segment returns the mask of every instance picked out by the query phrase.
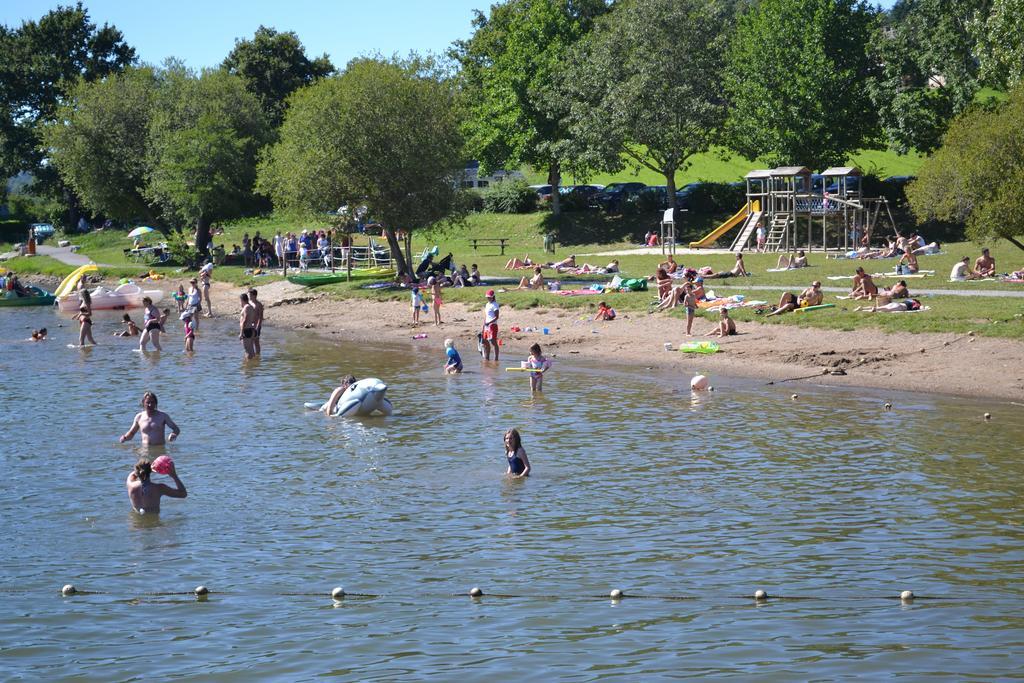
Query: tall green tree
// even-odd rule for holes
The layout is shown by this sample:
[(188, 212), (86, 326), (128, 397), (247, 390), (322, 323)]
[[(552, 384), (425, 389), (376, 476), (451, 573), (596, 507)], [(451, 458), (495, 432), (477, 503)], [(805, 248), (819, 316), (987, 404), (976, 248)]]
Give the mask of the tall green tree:
[(243, 78), (249, 91), (257, 96), (272, 125), (276, 128), (283, 121), (287, 97), (296, 90), (334, 72), (335, 68), (326, 54), (310, 59), (306, 54), (304, 46), (294, 32), (278, 32), (272, 28), (260, 26), (252, 39), (237, 39), (234, 47), (222, 64), (224, 69)]
[(979, 58), (980, 74), (983, 81), (999, 88), (1014, 87), (1024, 81), (1024, 41), (1022, 37), (1021, 20), (1024, 15), (1024, 0), (992, 0), (987, 12), (977, 11), (971, 24), (971, 33), (977, 41), (977, 54)]
[(77, 200), (68, 188), (62, 187), (57, 176), (45, 161), (46, 154), (42, 139), (44, 128), (55, 120), (58, 109), (79, 79), (92, 81), (122, 70), (135, 61), (135, 51), (124, 40), (120, 31), (105, 24), (100, 28), (90, 21), (88, 11), (79, 3), (74, 6), (59, 6), (36, 21), (26, 21), (18, 28), (0, 28), (0, 173), (7, 177), (21, 171), (31, 172), (36, 178), (35, 187), (56, 196), (63, 195), (72, 212), (71, 221), (77, 221)]
[(469, 112), (465, 123), (470, 153), (479, 159), (485, 170), (514, 167), (524, 164), (547, 170), (549, 183), (554, 187), (552, 211), (558, 213), (558, 187), (563, 172), (573, 159), (564, 145), (570, 134), (566, 119), (569, 101), (560, 76), (567, 67), (573, 46), (591, 30), (594, 20), (608, 9), (603, 0), (509, 0), (491, 6), (489, 16), (477, 11), (473, 22), (474, 32), (470, 40), (457, 42), (451, 52), (461, 66), (462, 83)]
[(89, 211), (124, 221), (145, 217), (151, 223), (158, 223), (157, 210), (146, 195), (150, 140), (149, 131), (159, 94), (160, 82), (152, 67), (135, 68), (95, 81), (80, 81), (57, 112), (56, 122), (46, 128), (44, 140), (51, 161), (63, 180), (77, 195)]
[(865, 85), (872, 68), (865, 49), (875, 21), (873, 13), (865, 3), (851, 0), (763, 0), (739, 18), (727, 56), (725, 91), (731, 103), (726, 127), (728, 147), (748, 158), (762, 158), (769, 164), (802, 165), (817, 169), (840, 163), (874, 136), (877, 121)]
[(943, 140), (943, 145), (919, 168), (917, 180), (908, 186), (907, 197), (915, 214), (921, 221), (934, 218), (966, 222), (969, 237), (979, 242), (991, 238), (1004, 238), (1024, 251), (1024, 204), (1021, 200), (1021, 189), (1024, 185), (1024, 86), (1018, 86), (1010, 95), (1007, 101), (991, 110), (981, 107), (972, 108), (953, 121)]
[(457, 95), (451, 82), (417, 70), (415, 66), (367, 59), (352, 62), (342, 75), (323, 79), (293, 94), (278, 142), (269, 149), (260, 164), (258, 187), (272, 198), (277, 208), (317, 213), (343, 205), (366, 205), (371, 215), (382, 223), (400, 272), (411, 272), (394, 232), (398, 228), (415, 231), (459, 214), (462, 206), (458, 180), (463, 168), (464, 156)]
[(257, 156), (270, 137), (270, 127), (258, 100), (246, 88), (242, 79), (223, 70), (207, 70), (198, 76), (178, 67), (167, 72), (149, 131), (146, 195), (147, 200), (161, 207), (167, 219), (195, 225), (197, 247), (205, 255), (209, 239), (209, 228), (213, 221), (239, 215), (259, 205), (254, 190)]
[(951, 119), (971, 104), (979, 86), (978, 61), (976, 55), (976, 39), (970, 30), (977, 17), (986, 15), (992, 0), (900, 0), (882, 19), (870, 43), (872, 58), (878, 65), (877, 73), (868, 82), (869, 91), (878, 113), (882, 130), (888, 145), (900, 151), (917, 150), (927, 152), (936, 149)]
[(571, 134), (580, 153), (579, 158), (589, 167), (615, 174), (628, 165), (636, 170), (646, 168), (664, 175), (670, 201), (675, 199), (676, 172), (685, 170), (692, 155), (708, 150), (724, 120), (725, 109), (722, 94), (726, 17), (723, 5), (695, 0), (628, 0), (600, 19), (591, 35), (582, 42), (567, 78), (567, 87), (574, 97), (569, 116)]

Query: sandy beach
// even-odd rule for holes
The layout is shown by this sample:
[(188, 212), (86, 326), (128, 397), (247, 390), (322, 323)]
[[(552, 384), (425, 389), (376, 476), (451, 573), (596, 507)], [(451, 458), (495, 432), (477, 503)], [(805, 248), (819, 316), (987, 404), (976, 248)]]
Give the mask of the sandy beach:
[[(686, 377), (699, 370), (712, 376), (716, 374), (758, 378), (798, 387), (801, 382), (832, 385), (869, 387), (1019, 401), (1024, 400), (1024, 344), (1012, 340), (949, 334), (891, 334), (869, 329), (847, 332), (743, 322), (739, 335), (721, 340), (721, 352), (711, 355), (665, 351), (666, 341), (676, 348), (687, 339), (683, 320), (663, 315), (624, 314), (612, 322), (581, 320), (582, 312), (539, 308), (520, 311), (507, 306), (501, 309), (502, 356), (510, 360), (524, 359), (531, 343), (540, 342), (546, 354), (554, 358), (606, 359), (618, 365), (635, 365), (647, 372), (674, 373)], [(437, 348), (440, 365), (445, 337), (452, 337), (467, 362), (476, 359), (476, 335), (482, 324), (482, 312), (454, 302), (442, 308), (444, 324), (438, 328), (431, 323), (413, 327), (408, 305), (403, 302), (376, 302), (359, 299), (336, 301), (325, 294), (283, 281), (257, 288), (266, 306), (266, 326), (355, 341), (430, 344)], [(216, 282), (212, 291), (215, 309), (220, 316), (237, 308), (240, 289)], [(509, 332), (511, 327), (549, 328), (550, 334)], [(700, 319), (694, 325), (695, 334), (712, 330), (712, 322)], [(427, 339), (412, 340), (413, 334), (428, 334)], [(424, 320), (432, 320), (432, 313), (422, 315)], [(692, 339), (709, 339), (696, 334)]]

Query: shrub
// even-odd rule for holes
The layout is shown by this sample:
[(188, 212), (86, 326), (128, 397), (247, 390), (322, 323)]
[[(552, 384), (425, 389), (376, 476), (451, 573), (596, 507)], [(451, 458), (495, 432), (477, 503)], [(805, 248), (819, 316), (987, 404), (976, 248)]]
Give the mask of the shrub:
[(495, 183), (488, 187), (483, 196), (483, 206), (486, 211), (497, 213), (528, 213), (534, 211), (537, 205), (537, 193), (523, 180), (506, 180), (499, 183)]
[(188, 238), (183, 230), (173, 230), (168, 234), (166, 239), (167, 247), (170, 257), (175, 263), (180, 264), (190, 270), (197, 268), (200, 256), (198, 249), (188, 243)]
[(651, 189), (640, 192), (635, 199), (635, 204), (636, 208), (639, 213), (653, 213), (661, 211), (666, 205), (665, 197), (664, 193)]
[(686, 207), (691, 213), (712, 214), (736, 212), (746, 200), (744, 184), (733, 185), (728, 183), (704, 182), (689, 195)]

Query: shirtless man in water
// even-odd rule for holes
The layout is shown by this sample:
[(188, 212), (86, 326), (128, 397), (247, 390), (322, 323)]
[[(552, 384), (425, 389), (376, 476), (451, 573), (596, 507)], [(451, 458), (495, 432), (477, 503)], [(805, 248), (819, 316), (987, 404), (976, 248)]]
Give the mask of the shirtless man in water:
[(255, 333), (253, 338), (255, 355), (261, 355), (261, 346), (260, 341), (264, 316), (264, 304), (257, 299), (257, 290), (251, 287), (248, 291), (250, 304), (254, 309), (256, 314), (256, 318), (254, 326)]
[(160, 497), (165, 496), (176, 498), (187, 498), (187, 491), (185, 486), (178, 476), (173, 463), (170, 464), (169, 476), (173, 478), (177, 488), (172, 488), (165, 484), (159, 484), (150, 482), (151, 468), (151, 462), (147, 459), (141, 459), (136, 464), (126, 480), (126, 484), (129, 500), (135, 512), (142, 514), (154, 514), (160, 512)]
[(166, 442), (173, 442), (180, 433), (180, 429), (167, 414), (157, 409), (158, 402), (157, 397), (153, 392), (145, 392), (141, 402), (143, 410), (136, 415), (130, 429), (119, 438), (121, 443), (132, 439), (136, 432), (141, 432), (142, 445), (161, 445), (165, 443), (165, 429), (169, 427), (173, 431)]
[(240, 329), (239, 338), (243, 344), (244, 354), (246, 359), (251, 359), (255, 358), (255, 345), (254, 340), (256, 332), (256, 323), (258, 315), (255, 307), (251, 304), (247, 293), (241, 293), (240, 298), (242, 307), (240, 312), (239, 325)]

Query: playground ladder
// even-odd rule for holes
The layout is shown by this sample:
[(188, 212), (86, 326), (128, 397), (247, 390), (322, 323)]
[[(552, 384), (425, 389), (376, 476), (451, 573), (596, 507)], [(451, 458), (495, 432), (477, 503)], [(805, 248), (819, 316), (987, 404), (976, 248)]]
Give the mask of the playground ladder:
[(767, 237), (766, 246), (766, 251), (778, 251), (786, 249), (785, 240), (792, 217), (790, 213), (777, 213), (773, 216)]
[(763, 215), (763, 211), (756, 211), (748, 215), (748, 216), (740, 232), (737, 236), (730, 248), (731, 251), (741, 251), (748, 243), (751, 235), (760, 221)]

